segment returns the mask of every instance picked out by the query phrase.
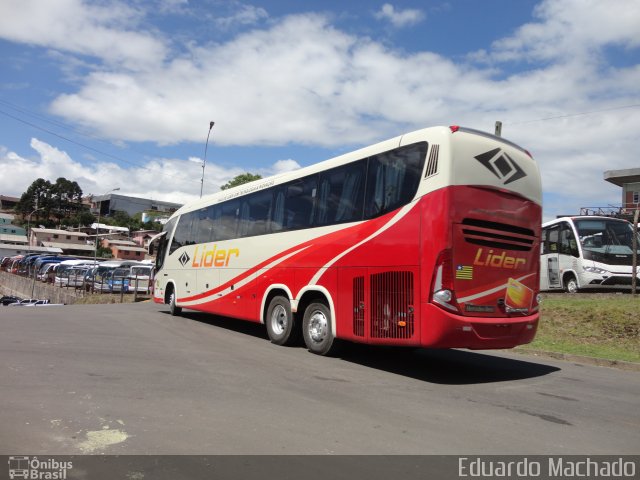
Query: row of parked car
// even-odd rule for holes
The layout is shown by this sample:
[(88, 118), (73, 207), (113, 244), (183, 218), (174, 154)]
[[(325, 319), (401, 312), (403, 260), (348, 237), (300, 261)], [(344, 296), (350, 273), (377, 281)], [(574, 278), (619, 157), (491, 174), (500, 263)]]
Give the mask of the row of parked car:
[(46, 306), (63, 305), (61, 304), (56, 304), (50, 303), (50, 300), (46, 299), (22, 299), (18, 297), (14, 296), (2, 296), (0, 299), (0, 305), (7, 306)]
[(145, 262), (122, 260), (96, 262), (91, 259), (80, 259), (75, 257), (35, 254), (31, 255), (2, 258), (0, 262), (0, 269), (16, 274), (32, 278), (36, 281), (47, 282), (60, 287), (83, 289), (89, 292), (137, 292), (150, 293), (154, 267), (151, 263)]

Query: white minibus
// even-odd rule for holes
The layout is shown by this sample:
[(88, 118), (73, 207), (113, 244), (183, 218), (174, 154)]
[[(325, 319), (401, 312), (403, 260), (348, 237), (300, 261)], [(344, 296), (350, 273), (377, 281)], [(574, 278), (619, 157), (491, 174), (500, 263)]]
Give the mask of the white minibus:
[(592, 216), (577, 216), (575, 217), (563, 217), (544, 223), (542, 227), (541, 252), (541, 290), (563, 290), (570, 293), (575, 293), (582, 289), (613, 288), (626, 289), (632, 284), (633, 230), (632, 224), (625, 220), (610, 217)]

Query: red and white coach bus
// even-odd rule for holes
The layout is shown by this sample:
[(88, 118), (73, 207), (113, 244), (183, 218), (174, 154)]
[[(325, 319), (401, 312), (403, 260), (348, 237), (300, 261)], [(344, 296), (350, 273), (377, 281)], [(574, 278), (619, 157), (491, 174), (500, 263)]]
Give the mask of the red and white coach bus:
[(302, 335), (309, 351), (323, 355), (333, 353), (338, 339), (360, 343), (422, 347), (456, 347), (476, 349), (507, 348), (533, 341), (539, 318), (538, 306), (541, 209), (541, 182), (536, 164), (527, 151), (508, 141), (479, 131), (454, 126), (429, 128), (409, 133), (296, 171), (264, 179), (208, 196), (180, 208), (170, 219), (158, 239), (154, 302), (169, 305), (172, 315), (179, 315), (184, 308), (264, 323), (271, 341), (279, 345), (291, 344)]

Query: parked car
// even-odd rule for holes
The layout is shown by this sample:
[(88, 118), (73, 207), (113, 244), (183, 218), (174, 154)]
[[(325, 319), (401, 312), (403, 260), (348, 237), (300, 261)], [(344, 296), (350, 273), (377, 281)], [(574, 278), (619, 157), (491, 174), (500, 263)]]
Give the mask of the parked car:
[(30, 299), (24, 299), (18, 302), (9, 304), (9, 306), (25, 306), (39, 302), (48, 303), (49, 301), (50, 300)]
[(2, 296), (0, 299), (0, 303), (5, 306), (11, 304), (20, 302), (22, 299), (18, 297), (14, 296)]
[(46, 299), (48, 300), (38, 300), (35, 302), (30, 303), (23, 305), (26, 307), (31, 307), (50, 306), (61, 306), (65, 304), (54, 304), (50, 302), (50, 300)]
[(27, 299), (17, 303), (9, 304), (9, 306), (34, 307), (47, 306), (60, 306), (65, 304), (53, 304), (47, 299)]

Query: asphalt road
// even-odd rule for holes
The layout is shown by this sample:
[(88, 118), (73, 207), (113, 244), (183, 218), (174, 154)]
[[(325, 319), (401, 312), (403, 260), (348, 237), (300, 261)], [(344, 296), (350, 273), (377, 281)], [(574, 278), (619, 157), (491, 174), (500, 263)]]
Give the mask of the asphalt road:
[(301, 348), (276, 347), (269, 342), (262, 326), (185, 311), (182, 317), (171, 317), (166, 307), (145, 303), (132, 305), (82, 305), (59, 307), (0, 307), (0, 454), (360, 454), (542, 454), (615, 455), (640, 453), (640, 373), (501, 352), (425, 351), (355, 347), (339, 358), (321, 358)]

